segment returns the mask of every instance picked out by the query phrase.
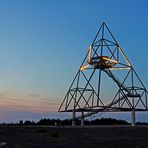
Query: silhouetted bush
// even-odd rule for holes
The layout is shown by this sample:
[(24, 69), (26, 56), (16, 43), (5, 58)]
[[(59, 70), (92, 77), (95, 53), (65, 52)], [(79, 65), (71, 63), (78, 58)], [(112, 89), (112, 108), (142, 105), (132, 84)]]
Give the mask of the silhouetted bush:
[(101, 119), (92, 120), (90, 123), (92, 125), (125, 125), (130, 124), (124, 120), (120, 120), (109, 118), (103, 118)]
[(136, 125), (148, 125), (148, 123), (146, 122), (136, 122)]
[(35, 124), (40, 125), (49, 125), (54, 126), (56, 122), (58, 126), (59, 125), (61, 121), (60, 119), (49, 119), (43, 118), (45, 119), (42, 119)]
[[(127, 121), (114, 119), (110, 118), (104, 118), (100, 119), (97, 119), (89, 121), (90, 120), (85, 120), (84, 123), (86, 125), (128, 125), (129, 123)], [(72, 124), (72, 120), (66, 119), (67, 120), (53, 119), (49, 119), (43, 118), (45, 119), (42, 119), (38, 122), (35, 124), (40, 125), (49, 125), (53, 126), (55, 125), (59, 126), (70, 125)], [(76, 125), (80, 125), (81, 123), (81, 121), (80, 120), (76, 120)]]
[(33, 121), (26, 120), (24, 123), (24, 125), (35, 125), (35, 122)]
[[(43, 118), (45, 119), (42, 119), (35, 123), (36, 122), (27, 120), (23, 122), (21, 119), (18, 124), (17, 122), (16, 125), (42, 125), (55, 126), (59, 126), (70, 125), (72, 124), (72, 120), (70, 119), (61, 120), (59, 119), (49, 119)], [(129, 125), (129, 123), (128, 122), (124, 120), (120, 120), (109, 118), (100, 118), (102, 119), (89, 120), (85, 120), (84, 123), (86, 125)], [(148, 123), (146, 122), (136, 122), (136, 125), (148, 125)], [(76, 120), (76, 125), (80, 125), (81, 123), (81, 121), (80, 120)], [(2, 124), (1, 122), (1, 125), (12, 125), (12, 123), (10, 124), (4, 123)], [(13, 125), (15, 125), (14, 122)]]

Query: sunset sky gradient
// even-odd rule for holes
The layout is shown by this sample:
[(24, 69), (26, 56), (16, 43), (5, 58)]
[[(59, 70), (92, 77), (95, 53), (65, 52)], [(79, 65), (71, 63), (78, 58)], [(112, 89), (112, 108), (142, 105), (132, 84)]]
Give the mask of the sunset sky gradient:
[[(48, 117), (55, 118), (64, 117), (64, 115), (56, 113), (61, 102), (72, 80), (84, 57), (86, 52), (101, 24), (105, 21), (134, 67), (147, 88), (148, 86), (148, 71), (147, 67), (148, 63), (147, 59), (148, 53), (148, 16), (148, 1), (146, 0), (94, 0), (12, 0), (1, 0), (0, 3), (0, 80), (0, 122), (17, 122), (20, 120), (38, 120), (41, 118)], [(148, 117), (141, 114), (142, 115), (138, 115), (138, 119), (144, 121), (148, 121)], [(128, 120), (127, 116), (122, 116), (117, 115), (118, 118), (123, 118)], [(114, 114), (110, 116), (116, 117), (116, 115)]]

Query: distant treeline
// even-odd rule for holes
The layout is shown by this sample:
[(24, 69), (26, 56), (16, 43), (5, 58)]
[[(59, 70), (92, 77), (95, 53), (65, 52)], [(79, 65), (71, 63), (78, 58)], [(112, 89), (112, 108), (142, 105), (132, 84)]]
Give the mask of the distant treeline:
[[(64, 119), (66, 120), (54, 119), (48, 119), (44, 118), (37, 122), (26, 120), (27, 121), (22, 121), (22, 120), (17, 123), (17, 125), (42, 125), (57, 126), (71, 125), (72, 124), (72, 120)], [(124, 120), (120, 120), (109, 118), (100, 118), (102, 119), (89, 120), (85, 120), (84, 123), (86, 125), (128, 125), (131, 123), (128, 123), (128, 122)], [(137, 125), (148, 125), (148, 123), (144, 122), (136, 122)], [(76, 120), (76, 125), (80, 125), (81, 123), (81, 121), (80, 120)]]

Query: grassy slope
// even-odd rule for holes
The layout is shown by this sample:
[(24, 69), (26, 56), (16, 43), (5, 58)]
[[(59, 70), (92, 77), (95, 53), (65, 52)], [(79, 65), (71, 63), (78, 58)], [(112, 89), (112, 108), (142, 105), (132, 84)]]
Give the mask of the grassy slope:
[(4, 126), (6, 127), (0, 127), (0, 142), (7, 142), (7, 147), (14, 148), (48, 148), (46, 147), (55, 148), (63, 148), (83, 148), (116, 148), (148, 148), (148, 127), (134, 127), (136, 128), (128, 127), (100, 127), (92, 128), (94, 127), (84, 128), (60, 128), (38, 127), (10, 127)]

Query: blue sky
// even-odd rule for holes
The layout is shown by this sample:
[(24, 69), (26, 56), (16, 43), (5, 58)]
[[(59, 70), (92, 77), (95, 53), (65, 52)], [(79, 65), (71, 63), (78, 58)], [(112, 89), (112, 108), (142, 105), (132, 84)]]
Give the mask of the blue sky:
[[(56, 112), (71, 82), (85, 55), (87, 50), (100, 26), (103, 21), (105, 21), (134, 67), (146, 86), (148, 86), (148, 80), (147, 59), (148, 51), (147, 47), (148, 39), (148, 20), (147, 16), (148, 12), (148, 4), (147, 0), (140, 1), (140, 0), (89, 0), (12, 0), (0, 0), (0, 65), (1, 69), (0, 76), (0, 106), (2, 106), (0, 115), (1, 119), (0, 122), (7, 121), (13, 121), (31, 118), (36, 120), (46, 116), (50, 117), (53, 112)], [(31, 116), (27, 116), (29, 111)], [(29, 103), (31, 107), (27, 107)]]

